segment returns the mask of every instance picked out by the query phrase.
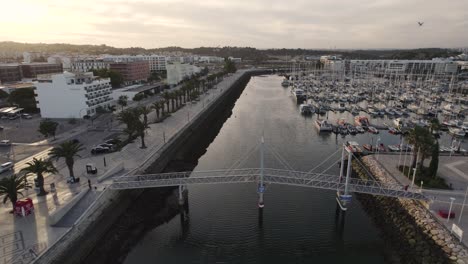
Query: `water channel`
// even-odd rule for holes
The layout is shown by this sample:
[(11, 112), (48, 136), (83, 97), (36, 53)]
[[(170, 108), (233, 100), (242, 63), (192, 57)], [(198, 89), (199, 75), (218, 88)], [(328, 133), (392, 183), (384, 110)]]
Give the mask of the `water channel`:
[[(188, 220), (183, 224), (181, 218), (177, 217), (147, 232), (128, 254), (124, 263), (247, 263), (384, 263), (389, 250), (378, 229), (356, 199), (352, 203), (343, 226), (337, 223), (335, 216), (336, 203), (333, 191), (278, 185), (268, 185), (265, 194), (265, 207), (261, 215), (257, 206), (256, 183), (188, 186)], [(265, 140), (265, 167), (286, 169), (273, 153), (278, 153), (294, 170), (309, 171), (331, 155), (335, 156), (318, 168), (317, 172), (329, 169), (326, 173), (338, 175), (339, 146), (348, 139), (364, 143), (376, 142), (379, 137), (384, 144), (397, 144), (400, 138), (384, 132), (378, 135), (364, 134), (343, 138), (332, 133), (319, 134), (314, 124), (315, 117), (304, 117), (300, 115), (296, 100), (291, 96), (290, 89), (281, 87), (281, 77), (271, 75), (253, 77), (234, 106), (231, 115), (199, 161), (195, 170), (208, 170), (230, 168), (235, 162), (249, 156), (237, 168), (259, 167), (259, 151), (250, 152), (258, 143), (263, 133)], [(331, 120), (343, 117), (352, 122), (353, 116), (347, 113), (331, 114), (327, 117)]]

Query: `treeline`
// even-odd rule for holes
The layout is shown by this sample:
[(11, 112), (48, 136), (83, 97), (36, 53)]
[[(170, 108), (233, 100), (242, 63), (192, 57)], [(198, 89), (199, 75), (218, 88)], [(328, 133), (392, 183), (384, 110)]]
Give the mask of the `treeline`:
[(7, 42), (0, 42), (0, 54), (2, 51), (17, 52), (25, 52), (23, 51), (54, 53), (60, 52), (90, 54), (90, 55), (107, 54), (117, 55), (120, 54), (127, 54), (131, 55), (170, 52), (182, 52), (200, 55), (224, 57), (239, 57), (245, 60), (256, 62), (264, 61), (276, 56), (289, 56), (293, 57), (302, 56), (314, 56), (330, 54), (339, 55), (346, 59), (431, 59), (437, 57), (449, 57), (459, 54), (455, 50), (439, 48), (407, 49), (377, 50), (337, 50), (303, 49), (258, 49), (250, 47), (233, 47), (229, 46), (223, 47), (202, 47), (189, 49), (175, 46), (162, 48), (146, 49), (140, 47), (118, 48), (105, 45), (84, 45), (62, 44), (29, 43)]

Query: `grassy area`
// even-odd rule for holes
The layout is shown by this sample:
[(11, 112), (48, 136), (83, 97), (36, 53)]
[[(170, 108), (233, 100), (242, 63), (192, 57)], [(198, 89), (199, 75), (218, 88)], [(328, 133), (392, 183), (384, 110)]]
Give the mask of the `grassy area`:
[[(416, 172), (415, 183), (415, 185), (420, 185), (421, 181), (423, 181), (423, 188), (425, 187), (429, 188), (446, 189), (451, 189), (448, 185), (443, 178), (437, 177), (439, 176), (433, 177), (429, 176), (429, 171), (427, 167), (423, 167), (420, 171), (419, 168)], [(406, 176), (411, 175), (408, 177), (411, 181), (412, 180), (413, 174), (413, 170), (408, 166), (406, 166), (400, 165), (398, 169)], [(410, 174), (409, 170), (411, 170)]]

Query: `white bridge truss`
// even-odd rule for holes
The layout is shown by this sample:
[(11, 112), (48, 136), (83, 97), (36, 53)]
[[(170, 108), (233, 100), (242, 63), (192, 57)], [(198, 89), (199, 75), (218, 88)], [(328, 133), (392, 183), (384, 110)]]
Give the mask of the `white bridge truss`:
[[(247, 169), (217, 170), (204, 171), (178, 172), (154, 174), (123, 176), (115, 179), (110, 186), (111, 189), (128, 189), (149, 188), (169, 186), (178, 186), (198, 184), (243, 183), (259, 183), (262, 175), (262, 168), (251, 168)], [(280, 184), (304, 187), (308, 187), (338, 191), (342, 192), (345, 191), (345, 177), (320, 173), (312, 173), (289, 170), (273, 169), (263, 168), (263, 182), (266, 184)], [(422, 200), (429, 200), (425, 195), (420, 192), (413, 190), (404, 190), (400, 184), (385, 184), (379, 181), (350, 178), (348, 184), (348, 191), (351, 192), (394, 197)]]

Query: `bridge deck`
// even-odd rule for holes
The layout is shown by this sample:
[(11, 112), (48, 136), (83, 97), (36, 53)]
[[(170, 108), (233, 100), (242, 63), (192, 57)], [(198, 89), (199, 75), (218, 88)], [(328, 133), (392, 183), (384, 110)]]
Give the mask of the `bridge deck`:
[[(141, 175), (125, 176), (116, 178), (109, 188), (113, 189), (126, 189), (147, 188), (199, 184), (240, 183), (255, 183), (260, 181), (261, 169), (256, 168), (250, 169), (220, 170), (187, 172), (179, 172)], [(279, 184), (323, 189), (344, 191), (345, 187), (345, 181), (344, 176), (340, 181), (339, 176), (317, 173), (309, 173), (305, 172), (275, 169), (264, 169), (264, 183)], [(400, 184), (386, 184), (373, 180), (367, 180), (351, 178), (348, 185), (349, 192), (361, 193), (386, 196), (423, 200), (429, 200), (425, 195), (419, 192), (405, 191)]]

